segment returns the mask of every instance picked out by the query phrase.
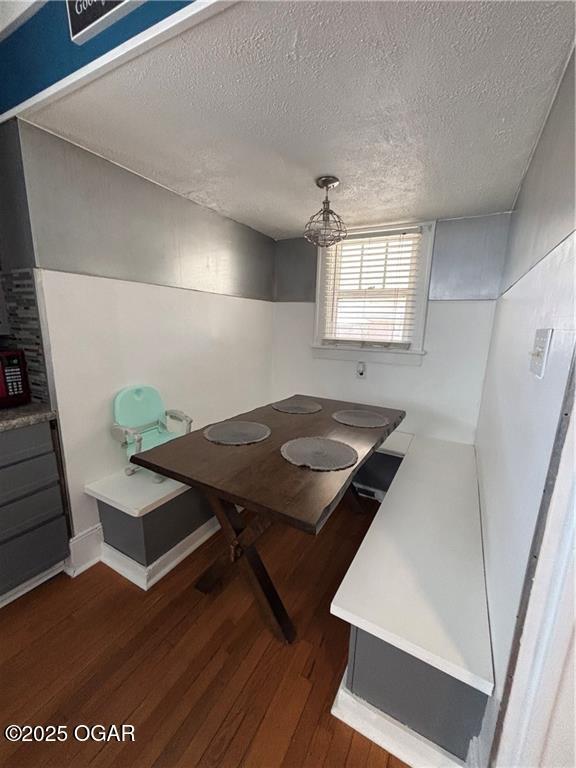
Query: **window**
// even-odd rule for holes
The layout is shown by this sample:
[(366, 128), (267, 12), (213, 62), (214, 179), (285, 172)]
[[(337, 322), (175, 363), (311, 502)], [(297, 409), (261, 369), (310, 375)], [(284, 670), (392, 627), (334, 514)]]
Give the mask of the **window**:
[(422, 352), (431, 250), (434, 226), (429, 224), (376, 232), (352, 234), (347, 240), (329, 249), (320, 249), (317, 290), (316, 345), (338, 347), (369, 347), (379, 350)]

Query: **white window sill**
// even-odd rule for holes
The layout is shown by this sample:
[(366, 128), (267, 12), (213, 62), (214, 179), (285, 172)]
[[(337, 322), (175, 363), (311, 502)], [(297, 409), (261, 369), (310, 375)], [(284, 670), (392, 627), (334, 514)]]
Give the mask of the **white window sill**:
[(370, 349), (366, 347), (340, 347), (312, 344), (312, 357), (324, 359), (382, 364), (413, 366), (421, 366), (423, 358), (427, 353), (422, 350), (404, 350)]

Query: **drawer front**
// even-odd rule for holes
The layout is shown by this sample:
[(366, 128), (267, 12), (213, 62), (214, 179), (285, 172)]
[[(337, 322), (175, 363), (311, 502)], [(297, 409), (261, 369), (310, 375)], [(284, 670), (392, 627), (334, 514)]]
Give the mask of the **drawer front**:
[(7, 592), (66, 558), (69, 552), (67, 529), (64, 516), (61, 516), (27, 533), (0, 544), (0, 594)]
[(0, 507), (0, 543), (19, 535), (63, 514), (62, 498), (59, 485), (54, 485), (50, 487), (32, 495)]
[(0, 469), (0, 506), (11, 502), (25, 496), (30, 495), (57, 482), (59, 478), (55, 453), (50, 453)]
[(0, 433), (0, 467), (2, 467), (48, 453), (53, 451), (51, 431), (49, 423), (41, 423)]

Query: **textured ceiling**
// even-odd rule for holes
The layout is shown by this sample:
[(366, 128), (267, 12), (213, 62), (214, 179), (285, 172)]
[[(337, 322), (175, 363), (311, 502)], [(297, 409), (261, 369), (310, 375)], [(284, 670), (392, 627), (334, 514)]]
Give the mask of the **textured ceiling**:
[(37, 0), (0, 0), (0, 39), (11, 33), (16, 26), (17, 26), (31, 14), (33, 10), (33, 6), (37, 4)]
[(558, 84), (574, 38), (572, 3), (510, 2), (242, 2), (50, 105), (27, 113), (24, 117), (196, 201), (279, 239), (299, 235), (308, 216), (320, 207), (321, 195), (314, 185), (315, 176), (327, 173), (339, 175), (343, 185), (333, 196), (333, 205), (350, 226), (482, 214), (510, 209)]

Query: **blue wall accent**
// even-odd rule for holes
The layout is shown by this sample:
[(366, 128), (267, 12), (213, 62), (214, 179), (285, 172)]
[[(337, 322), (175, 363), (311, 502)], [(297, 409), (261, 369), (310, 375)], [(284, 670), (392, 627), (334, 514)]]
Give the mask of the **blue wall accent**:
[(70, 39), (66, 3), (58, 0), (50, 0), (4, 40), (0, 44), (0, 115), (15, 107), (112, 50), (131, 38), (192, 3), (195, 0), (148, 0), (80, 46)]

